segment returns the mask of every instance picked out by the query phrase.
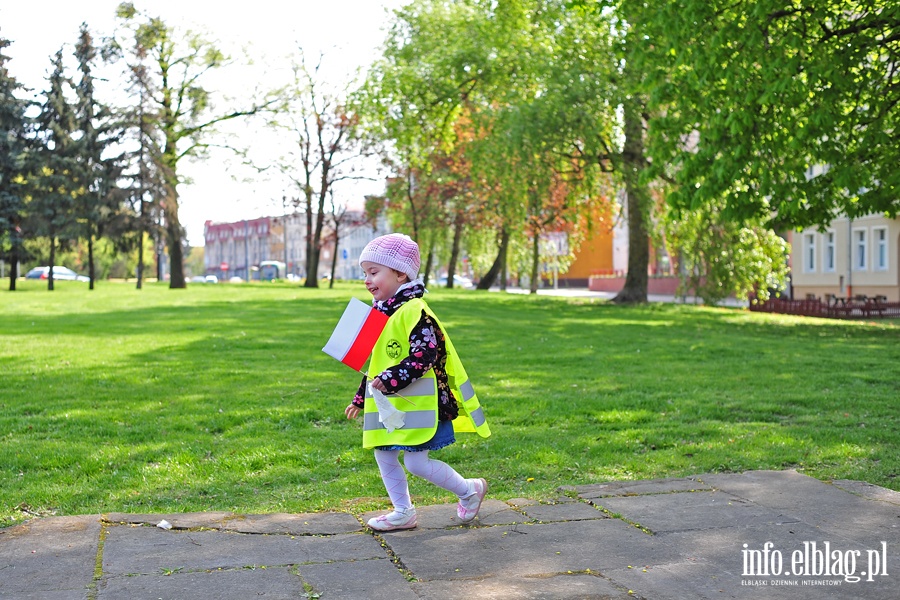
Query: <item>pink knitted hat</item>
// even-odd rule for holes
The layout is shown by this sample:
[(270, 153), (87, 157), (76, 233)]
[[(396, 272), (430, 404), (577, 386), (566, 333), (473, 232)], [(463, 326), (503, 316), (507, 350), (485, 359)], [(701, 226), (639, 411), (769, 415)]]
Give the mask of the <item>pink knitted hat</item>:
[(420, 257), (418, 245), (408, 235), (393, 233), (376, 238), (368, 243), (362, 252), (359, 259), (360, 266), (365, 261), (380, 264), (406, 274), (411, 282), (418, 277), (420, 263)]

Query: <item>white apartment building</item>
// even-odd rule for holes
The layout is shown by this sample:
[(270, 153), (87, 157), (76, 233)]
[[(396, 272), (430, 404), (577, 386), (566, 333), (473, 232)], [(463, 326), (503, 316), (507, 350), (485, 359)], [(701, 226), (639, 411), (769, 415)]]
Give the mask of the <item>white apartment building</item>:
[(870, 215), (856, 219), (839, 218), (830, 223), (823, 232), (811, 227), (793, 235), (791, 258), (793, 297), (799, 299), (832, 295), (845, 298), (860, 295), (871, 297), (882, 296), (890, 302), (900, 302), (900, 219), (890, 219), (880, 215)]

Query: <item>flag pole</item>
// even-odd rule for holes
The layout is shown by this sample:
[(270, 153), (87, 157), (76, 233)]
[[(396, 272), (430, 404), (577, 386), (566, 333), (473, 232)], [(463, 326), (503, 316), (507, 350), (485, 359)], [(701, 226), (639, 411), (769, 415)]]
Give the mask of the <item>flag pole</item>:
[[(389, 395), (395, 395), (401, 398), (412, 405), (417, 406), (416, 404), (398, 392), (394, 392)], [(356, 370), (361, 374), (369, 381), (374, 381), (375, 377), (370, 377), (367, 372), (364, 372), (360, 370)]]

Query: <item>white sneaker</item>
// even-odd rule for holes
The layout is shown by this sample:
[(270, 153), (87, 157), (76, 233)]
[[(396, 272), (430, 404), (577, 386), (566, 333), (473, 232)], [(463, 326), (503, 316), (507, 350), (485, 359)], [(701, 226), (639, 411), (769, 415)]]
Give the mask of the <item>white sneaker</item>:
[(395, 510), (388, 514), (370, 519), (366, 524), (372, 529), (378, 531), (389, 531), (411, 529), (417, 526), (416, 508), (412, 507), (404, 510)]
[(469, 496), (460, 499), (457, 508), (457, 513), (458, 517), (462, 523), (468, 523), (475, 519), (479, 511), (484, 498), (488, 490), (488, 486), (484, 478), (471, 480), (473, 485), (475, 492)]

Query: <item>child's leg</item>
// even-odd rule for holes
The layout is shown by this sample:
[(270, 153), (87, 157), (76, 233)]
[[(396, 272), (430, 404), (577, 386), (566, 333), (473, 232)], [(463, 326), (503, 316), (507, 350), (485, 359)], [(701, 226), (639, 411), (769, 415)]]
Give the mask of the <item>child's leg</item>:
[(400, 450), (375, 450), (374, 454), (386, 489), (393, 505), (398, 510), (405, 510), (412, 507), (406, 474), (399, 461)]
[(404, 456), (404, 463), (409, 472), (426, 480), (455, 494), (460, 498), (464, 498), (473, 494), (472, 483), (461, 476), (451, 467), (445, 463), (428, 457), (428, 451), (406, 452)]

